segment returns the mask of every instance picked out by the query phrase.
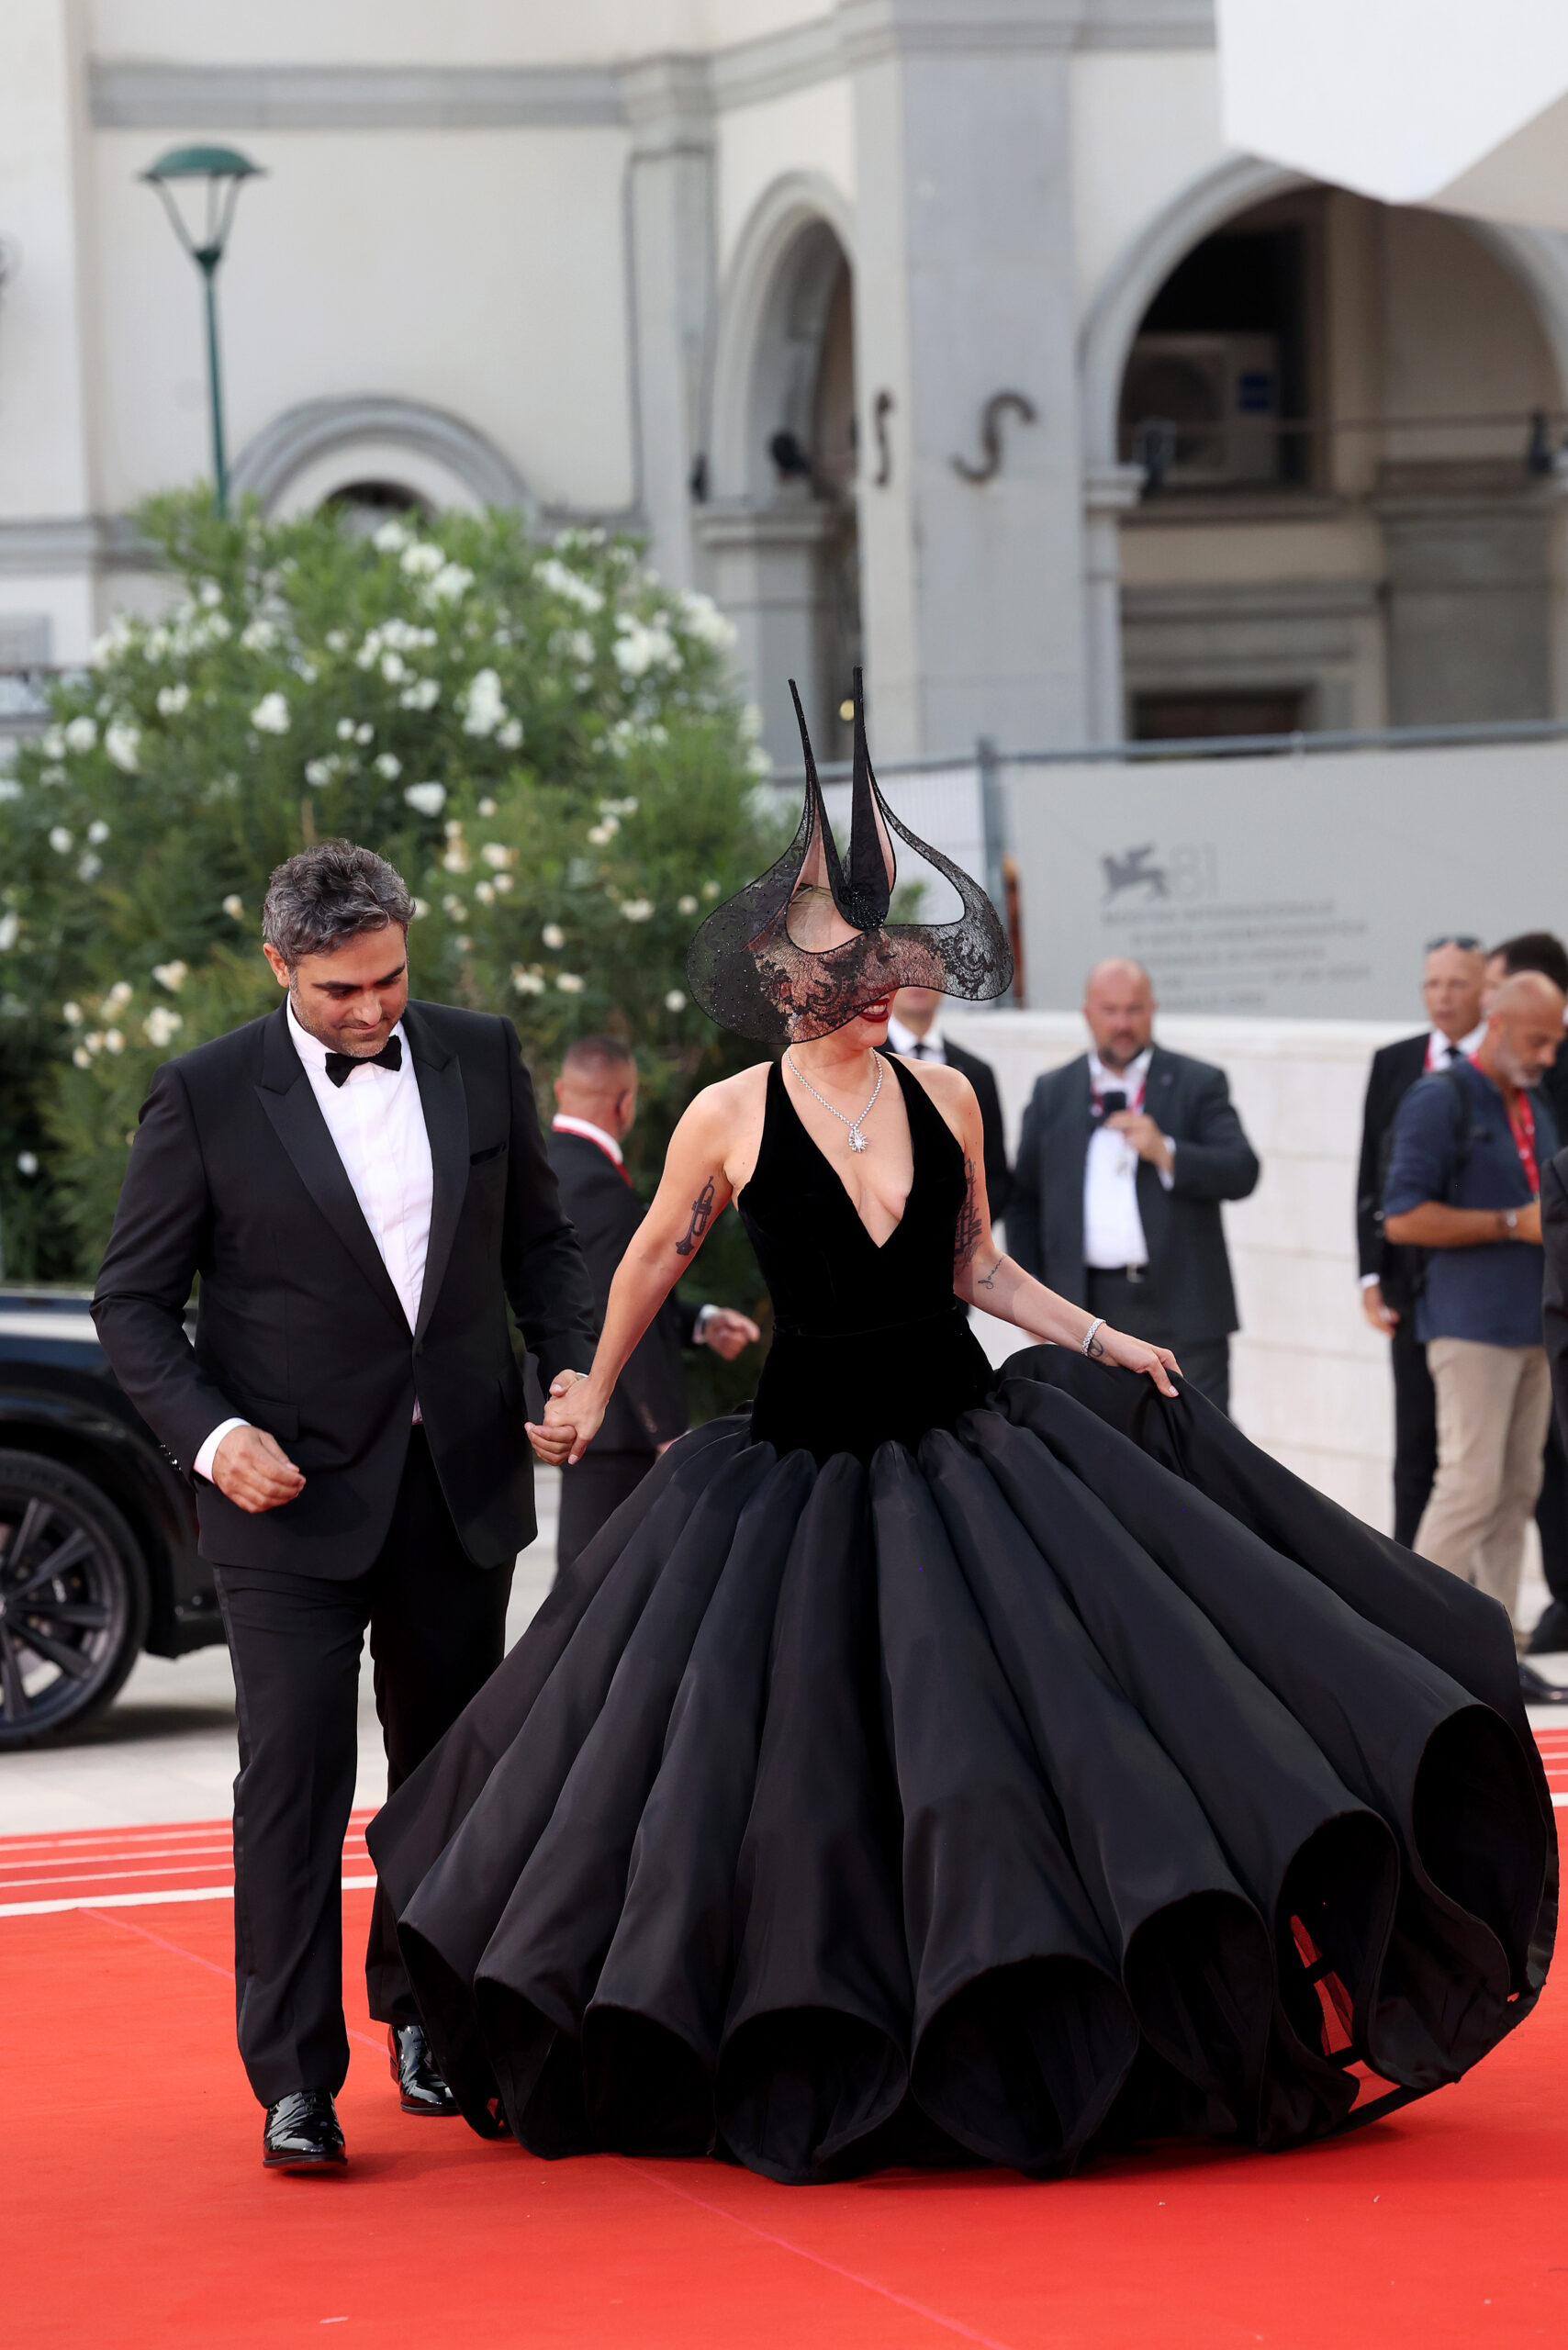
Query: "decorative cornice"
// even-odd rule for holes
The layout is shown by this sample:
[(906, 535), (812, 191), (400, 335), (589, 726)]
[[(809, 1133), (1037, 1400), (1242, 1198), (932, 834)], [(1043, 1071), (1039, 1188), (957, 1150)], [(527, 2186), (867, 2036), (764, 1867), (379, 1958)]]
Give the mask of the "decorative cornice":
[(114, 515), (0, 519), (0, 576), (56, 576), (155, 568), (161, 559), (156, 549), (142, 537), (129, 519)]
[(1073, 50), (1175, 50), (1214, 47), (1214, 0), (841, 0), (819, 17), (713, 51), (652, 56), (621, 63), (483, 66), (350, 64), (196, 65), (155, 60), (93, 58), (87, 66), (90, 115), (95, 128), (159, 130), (362, 130), (632, 127), (645, 152), (671, 144), (669, 124), (679, 126), (676, 144), (700, 142), (709, 114), (751, 106), (842, 77), (856, 66), (896, 55), (988, 55)]

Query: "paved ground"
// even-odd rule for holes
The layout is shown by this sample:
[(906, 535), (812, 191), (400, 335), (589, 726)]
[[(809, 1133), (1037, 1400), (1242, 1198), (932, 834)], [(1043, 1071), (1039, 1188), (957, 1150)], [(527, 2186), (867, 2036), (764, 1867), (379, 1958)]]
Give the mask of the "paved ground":
[[(151, 1821), (211, 1819), (228, 1816), (236, 1762), (233, 1682), (227, 1650), (220, 1645), (174, 1662), (143, 1657), (110, 1711), (75, 1742), (6, 1756), (0, 1765), (0, 1835), (31, 1834)], [(508, 1647), (520, 1636), (548, 1591), (554, 1576), (559, 1472), (536, 1470), (540, 1537), (518, 1561), (508, 1619)], [(360, 1698), (360, 1761), (355, 1807), (378, 1806), (385, 1796), (385, 1764), (366, 1658), (362, 1666)]]

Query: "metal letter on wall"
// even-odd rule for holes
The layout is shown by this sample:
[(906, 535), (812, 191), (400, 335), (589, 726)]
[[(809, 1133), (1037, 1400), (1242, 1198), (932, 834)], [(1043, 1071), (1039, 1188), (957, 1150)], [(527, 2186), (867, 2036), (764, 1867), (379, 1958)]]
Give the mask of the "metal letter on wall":
[(1006, 389), (992, 396), (986, 403), (981, 415), (980, 440), (984, 462), (978, 465), (957, 454), (951, 460), (953, 469), (960, 477), (976, 485), (991, 480), (1001, 470), (1002, 453), (1000, 420), (1004, 413), (1014, 413), (1025, 425), (1036, 422), (1036, 408), (1025, 394)]

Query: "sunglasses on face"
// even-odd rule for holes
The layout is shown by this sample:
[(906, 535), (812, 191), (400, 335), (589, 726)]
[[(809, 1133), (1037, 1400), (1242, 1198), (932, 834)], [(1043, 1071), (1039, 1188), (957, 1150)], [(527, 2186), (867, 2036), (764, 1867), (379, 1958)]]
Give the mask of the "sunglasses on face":
[(1428, 954), (1450, 946), (1468, 953), (1483, 951), (1483, 940), (1475, 935), (1462, 934), (1445, 934), (1428, 939), (1423, 952)]

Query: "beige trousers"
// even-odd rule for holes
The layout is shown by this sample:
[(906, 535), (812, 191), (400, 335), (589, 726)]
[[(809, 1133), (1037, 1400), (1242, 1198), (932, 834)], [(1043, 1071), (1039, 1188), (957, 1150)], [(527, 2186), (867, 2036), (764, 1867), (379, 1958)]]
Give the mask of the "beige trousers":
[(1439, 1466), (1433, 1488), (1416, 1536), (1415, 1550), (1501, 1602), (1512, 1617), (1518, 1597), (1525, 1536), (1541, 1484), (1544, 1449), (1552, 1406), (1548, 1360), (1542, 1347), (1512, 1348), (1444, 1337), (1428, 1343), (1427, 1357), (1437, 1394)]

